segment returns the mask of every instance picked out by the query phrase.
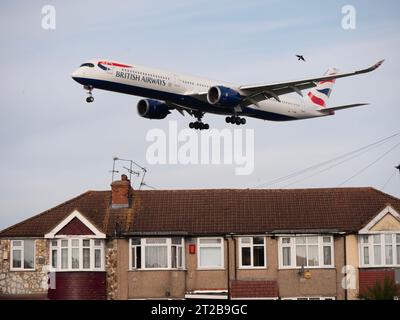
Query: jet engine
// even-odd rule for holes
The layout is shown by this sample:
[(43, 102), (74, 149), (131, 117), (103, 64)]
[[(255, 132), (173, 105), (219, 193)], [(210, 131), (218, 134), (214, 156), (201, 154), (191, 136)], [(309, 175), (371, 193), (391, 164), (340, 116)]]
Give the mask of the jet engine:
[(138, 102), (137, 106), (138, 114), (142, 117), (149, 119), (164, 119), (170, 112), (168, 106), (164, 102), (156, 100), (148, 99), (143, 99)]
[(215, 86), (210, 88), (207, 94), (207, 98), (208, 102), (209, 103), (216, 106), (227, 107), (234, 107), (238, 105), (240, 103), (241, 99), (241, 95), (236, 91), (230, 88), (222, 86)]

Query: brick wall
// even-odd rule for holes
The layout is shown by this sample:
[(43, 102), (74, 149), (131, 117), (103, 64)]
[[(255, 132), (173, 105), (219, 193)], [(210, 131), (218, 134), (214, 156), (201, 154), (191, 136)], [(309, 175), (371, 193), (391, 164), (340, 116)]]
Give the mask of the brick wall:
[(278, 286), (276, 281), (231, 281), (231, 298), (264, 298), (269, 297), (273, 298), (278, 297)]
[(376, 269), (360, 269), (359, 276), (359, 284), (360, 292), (361, 294), (366, 292), (368, 288), (374, 286), (377, 281), (381, 283), (383, 285), (385, 277), (389, 277), (389, 279), (393, 279), (393, 281), (395, 277), (395, 273), (394, 269), (390, 268), (378, 268)]
[(54, 300), (106, 300), (106, 272), (55, 272), (55, 289), (48, 289), (48, 298)]

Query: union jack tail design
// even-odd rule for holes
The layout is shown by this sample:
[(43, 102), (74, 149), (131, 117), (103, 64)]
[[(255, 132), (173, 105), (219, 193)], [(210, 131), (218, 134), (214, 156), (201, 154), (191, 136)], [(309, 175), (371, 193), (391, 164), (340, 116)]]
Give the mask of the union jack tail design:
[[(315, 105), (319, 108), (323, 108), (326, 107), (327, 100), (328, 100), (332, 91), (333, 86), (336, 80), (334, 80), (336, 79), (318, 82), (316, 87), (312, 89), (307, 93), (307, 97), (310, 102)], [(334, 75), (338, 74), (338, 69), (334, 68), (330, 68), (324, 75), (325, 76)]]

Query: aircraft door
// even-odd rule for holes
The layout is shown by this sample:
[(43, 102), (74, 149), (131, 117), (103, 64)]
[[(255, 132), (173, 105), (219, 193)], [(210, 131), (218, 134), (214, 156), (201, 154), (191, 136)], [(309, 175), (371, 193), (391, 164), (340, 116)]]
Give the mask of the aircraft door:
[(181, 81), (178, 75), (176, 74), (174, 74), (174, 86), (176, 87), (180, 87), (181, 85)]
[(110, 64), (111, 65), (106, 66), (108, 67), (107, 72), (108, 74), (113, 75), (114, 73), (115, 66), (114, 68), (114, 66)]

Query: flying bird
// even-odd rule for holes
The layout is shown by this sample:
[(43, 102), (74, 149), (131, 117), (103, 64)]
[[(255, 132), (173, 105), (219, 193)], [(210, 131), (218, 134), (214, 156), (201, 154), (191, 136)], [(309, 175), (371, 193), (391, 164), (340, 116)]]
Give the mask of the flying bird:
[(303, 55), (296, 55), (296, 56), (298, 59), (298, 61), (302, 61), (306, 62), (305, 57), (304, 59)]

